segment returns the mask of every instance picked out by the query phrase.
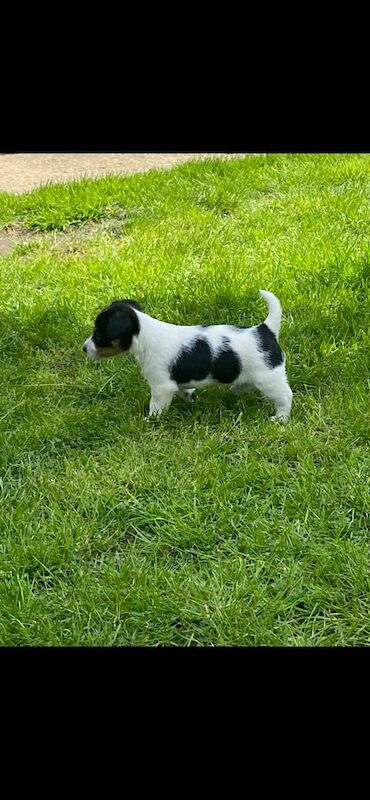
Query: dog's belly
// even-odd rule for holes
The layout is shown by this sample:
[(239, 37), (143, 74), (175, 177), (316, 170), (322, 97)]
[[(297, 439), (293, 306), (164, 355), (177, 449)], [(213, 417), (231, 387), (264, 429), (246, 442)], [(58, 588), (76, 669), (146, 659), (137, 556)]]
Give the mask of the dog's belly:
[(221, 382), (215, 379), (211, 376), (201, 380), (191, 380), (185, 383), (179, 383), (178, 385), (180, 390), (193, 389), (197, 389), (204, 388), (208, 386), (231, 386), (235, 384), (233, 383), (238, 383), (238, 381), (234, 381), (230, 383)]

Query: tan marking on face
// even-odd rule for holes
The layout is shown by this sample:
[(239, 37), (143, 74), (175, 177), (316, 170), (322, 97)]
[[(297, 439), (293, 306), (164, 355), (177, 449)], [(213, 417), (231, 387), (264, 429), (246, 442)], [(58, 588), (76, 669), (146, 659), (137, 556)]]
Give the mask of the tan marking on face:
[(100, 347), (96, 346), (96, 352), (100, 358), (107, 358), (118, 355), (124, 352), (120, 345), (120, 341), (121, 340), (117, 339), (112, 341), (110, 346)]

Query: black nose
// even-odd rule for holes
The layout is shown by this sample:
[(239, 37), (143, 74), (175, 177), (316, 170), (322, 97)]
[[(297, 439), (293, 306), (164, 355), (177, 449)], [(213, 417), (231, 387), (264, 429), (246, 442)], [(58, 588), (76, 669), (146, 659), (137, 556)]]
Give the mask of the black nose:
[(87, 352), (87, 348), (85, 344), (82, 349), (84, 350), (82, 351), (86, 353)]

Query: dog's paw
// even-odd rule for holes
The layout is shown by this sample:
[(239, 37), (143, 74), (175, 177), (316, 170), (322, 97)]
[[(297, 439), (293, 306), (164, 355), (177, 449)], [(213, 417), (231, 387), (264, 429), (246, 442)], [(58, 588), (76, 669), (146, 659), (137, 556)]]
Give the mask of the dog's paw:
[(289, 417), (285, 415), (279, 415), (277, 414), (271, 417), (270, 416), (270, 421), (284, 424), (288, 421)]
[(148, 419), (151, 419), (159, 417), (161, 414), (163, 409), (156, 409), (149, 411), (149, 414)]
[(183, 399), (187, 402), (193, 402), (196, 398), (196, 389), (188, 389), (184, 394)]

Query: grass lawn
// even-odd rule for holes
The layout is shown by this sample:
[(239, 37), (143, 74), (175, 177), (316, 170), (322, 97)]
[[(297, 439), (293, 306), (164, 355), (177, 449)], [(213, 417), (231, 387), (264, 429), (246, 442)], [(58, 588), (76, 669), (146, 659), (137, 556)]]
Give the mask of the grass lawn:
[[(0, 645), (148, 645), (329, 646), (370, 644), (369, 459), (368, 361), (369, 357), (370, 155), (292, 155), (190, 163), (168, 171), (51, 186), (20, 196), (0, 194), (0, 226), (17, 225), (40, 233), (0, 259)], [(149, 390), (131, 356), (92, 365), (80, 350), (100, 307), (119, 297), (135, 297), (153, 315), (175, 323), (261, 323), (267, 311), (258, 289), (271, 289), (281, 300), (284, 312), (280, 341), (287, 355), (287, 372), (294, 395), (291, 420), (284, 426), (268, 421), (274, 407), (261, 397), (234, 397), (223, 389), (202, 390), (190, 406), (177, 399), (162, 417), (148, 421)]]

